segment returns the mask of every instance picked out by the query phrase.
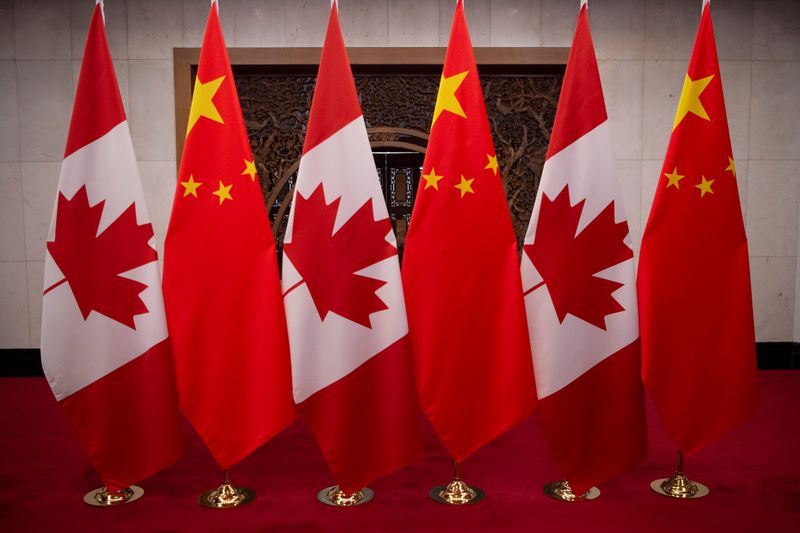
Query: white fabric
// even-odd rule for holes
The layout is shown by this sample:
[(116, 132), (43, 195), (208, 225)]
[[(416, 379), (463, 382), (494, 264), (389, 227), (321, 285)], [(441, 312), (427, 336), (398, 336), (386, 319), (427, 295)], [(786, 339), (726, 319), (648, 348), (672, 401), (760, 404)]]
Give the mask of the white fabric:
[[(606, 331), (570, 314), (560, 323), (548, 291), (545, 285), (529, 293), (525, 298), (537, 388), (537, 396), (541, 399), (560, 390), (597, 364), (638, 338), (638, 316), (635, 283), (634, 263), (632, 258), (594, 275), (625, 284), (611, 295), (626, 310), (605, 316)], [(621, 191), (616, 179), (615, 164), (611, 148), (608, 120), (594, 129), (546, 161), (525, 240), (526, 245), (534, 242), (543, 193), (552, 201), (568, 183), (571, 206), (585, 200), (576, 235), (580, 233), (610, 202), (614, 201), (615, 222), (625, 221)], [(541, 282), (542, 278), (527, 255), (522, 254), (523, 291), (527, 291)], [(629, 233), (624, 242), (630, 247), (632, 242)]]
[[(149, 286), (139, 295), (150, 312), (134, 316), (135, 330), (94, 311), (84, 320), (68, 283), (63, 283), (45, 295), (43, 303), (41, 348), (44, 371), (57, 399), (63, 399), (139, 356), (168, 336), (161, 289), (161, 281), (157, 260), (122, 274)], [(104, 136), (69, 155), (63, 162), (58, 189), (67, 199), (71, 199), (80, 188), (85, 184), (90, 206), (105, 201), (98, 231), (98, 236), (132, 203), (136, 204), (137, 223), (143, 224), (149, 221), (127, 122), (123, 121)], [(45, 259), (45, 290), (64, 277), (48, 252)], [(55, 208), (47, 241), (55, 239)], [(149, 243), (154, 246), (154, 238)]]
[[(300, 403), (316, 392), (337, 381), (407, 334), (408, 330), (398, 259), (392, 256), (357, 273), (388, 282), (375, 293), (389, 308), (370, 315), (371, 328), (367, 328), (331, 312), (321, 321), (306, 284), (302, 284), (287, 294), (284, 299), (289, 337), (292, 366), (294, 398), (296, 403)], [(334, 233), (362, 206), (371, 198), (374, 220), (387, 218), (388, 214), (369, 144), (363, 117), (359, 117), (301, 157), (293, 201), (294, 206), (300, 193), (306, 199), (323, 182), (326, 204), (341, 196)], [(282, 284), (284, 292), (302, 279), (285, 253), (283, 259)], [(295, 211), (292, 210), (284, 241), (290, 244)], [(396, 246), (393, 232), (389, 231), (385, 240)]]

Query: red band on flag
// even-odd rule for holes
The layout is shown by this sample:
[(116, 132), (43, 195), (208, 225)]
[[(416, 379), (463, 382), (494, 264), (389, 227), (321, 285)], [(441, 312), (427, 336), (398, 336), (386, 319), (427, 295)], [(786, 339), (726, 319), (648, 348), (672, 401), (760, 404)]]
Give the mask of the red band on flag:
[[(416, 458), (421, 451), (420, 411), (415, 403), (409, 402), (408, 391), (414, 388), (407, 335), (391, 345), (340, 380), (320, 390), (298, 406), (312, 430), (335, 478), (344, 492), (349, 493), (360, 489), (376, 478), (401, 468)], [(390, 375), (397, 379), (385, 379)]]
[(83, 58), (64, 157), (68, 156), (80, 148), (101, 137), (126, 118), (116, 78), (109, 48), (105, 36), (103, 17), (100, 6), (96, 5), (89, 28), (86, 47)]
[[(553, 455), (575, 494), (583, 494), (598, 480), (606, 480), (638, 464), (645, 456), (647, 449), (647, 435), (642, 429), (646, 424), (643, 398), (643, 389), (640, 379), (640, 346), (637, 340), (601, 362), (557, 392), (538, 401), (537, 416), (550, 444)], [(634, 384), (611, 389), (608, 384)]]
[[(164, 407), (177, 405), (174, 372), (169, 343), (167, 339), (157, 344), (141, 355), (60, 402), (68, 419), (74, 424), (93, 465), (109, 492), (115, 492), (147, 477), (181, 457), (182, 441), (177, 410)], [(159, 438), (142, 438), (141, 432), (144, 427), (151, 436), (157, 434)], [(136, 453), (130, 453), (129, 444), (137, 447)]]
[(587, 8), (583, 6), (579, 15), (574, 39), (571, 47), (553, 128), (546, 157), (551, 157), (608, 119), (607, 116), (599, 73), (588, 20)]
[(339, 22), (338, 11), (335, 6), (331, 10), (314, 93), (303, 150), (304, 154), (341, 129), (362, 114)]

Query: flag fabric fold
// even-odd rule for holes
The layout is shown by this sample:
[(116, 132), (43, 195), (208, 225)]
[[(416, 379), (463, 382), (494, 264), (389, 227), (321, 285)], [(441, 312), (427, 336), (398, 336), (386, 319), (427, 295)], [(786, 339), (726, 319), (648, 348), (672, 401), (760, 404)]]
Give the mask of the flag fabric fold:
[(525, 242), (521, 268), (538, 396), (537, 412), (545, 437), (560, 468), (576, 495), (636, 465), (646, 454), (647, 441), (641, 368), (633, 250), (616, 175), (606, 109), (588, 19), (587, 6), (581, 6), (546, 159)]
[(534, 382), (520, 278), (516, 242), (490, 131), (462, 2), (457, 2), (419, 187), (405, 244), (402, 268), (418, 395), (422, 408), (454, 460), (461, 461), (530, 414), (534, 405)]
[(145, 479), (178, 459), (182, 449), (173, 363), (170, 351), (154, 236), (145, 203), (130, 134), (106, 38), (101, 5), (96, 5), (90, 23), (59, 182), (58, 194), (47, 241), (41, 337), (42, 366), (55, 396), (80, 438), (94, 468), (110, 493)]
[(415, 396), (405, 310), (395, 238), (378, 179), (334, 2), (331, 9), (284, 245), (283, 274), (284, 301), (290, 341), (295, 402), (310, 427), (340, 488), (348, 494), (414, 460), (421, 451), (420, 418)]
[(742, 217), (710, 10), (707, 1), (703, 6), (701, 18), (649, 218), (643, 234), (638, 273), (639, 302), (645, 386), (655, 402), (659, 415), (680, 451), (690, 455), (753, 414), (757, 406), (757, 393), (754, 326), (747, 242)]
[(212, 3), (204, 36), (170, 222), (165, 243), (164, 288), (167, 315), (175, 357), (176, 374), (182, 409), (223, 470), (236, 464), (294, 420), (287, 335), (280, 290), (275, 244), (245, 127), (221, 28), (216, 3)]

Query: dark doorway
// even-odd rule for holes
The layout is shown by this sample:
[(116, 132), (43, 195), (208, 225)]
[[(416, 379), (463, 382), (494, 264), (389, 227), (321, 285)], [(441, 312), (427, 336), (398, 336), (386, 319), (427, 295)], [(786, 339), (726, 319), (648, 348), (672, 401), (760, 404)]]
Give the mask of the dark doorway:
[(396, 237), (400, 259), (402, 259), (405, 238), (413, 207), (424, 159), (424, 154), (418, 152), (404, 151), (391, 151), (373, 150), (373, 155), (390, 218)]

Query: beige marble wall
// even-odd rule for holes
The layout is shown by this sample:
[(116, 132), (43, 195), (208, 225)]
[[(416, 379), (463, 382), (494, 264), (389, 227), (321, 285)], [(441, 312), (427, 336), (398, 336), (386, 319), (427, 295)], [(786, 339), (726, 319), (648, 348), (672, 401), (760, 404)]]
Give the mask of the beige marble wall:
[[(800, 2), (793, 0), (711, 0), (735, 159), (750, 246), (757, 338), (761, 341), (800, 340), (800, 265), (797, 260), (800, 233)], [(0, 309), (0, 348), (38, 346), (45, 237), (50, 217), (92, 0), (0, 0)], [(636, 247), (648, 214), (699, 17), (701, 0), (590, 0), (590, 17), (613, 132), (613, 147)], [(106, 17), (110, 46), (129, 118), (143, 182), (160, 248), (168, 221), (175, 171), (172, 47), (199, 46), (209, 0), (106, 0)], [(454, 0), (339, 0), (345, 42), (353, 46), (434, 46), (447, 44)], [(465, 0), (473, 43), (477, 46), (569, 46), (579, 0)], [(329, 0), (221, 0), (221, 15), (227, 42), (232, 46), (320, 46), (324, 35)]]

